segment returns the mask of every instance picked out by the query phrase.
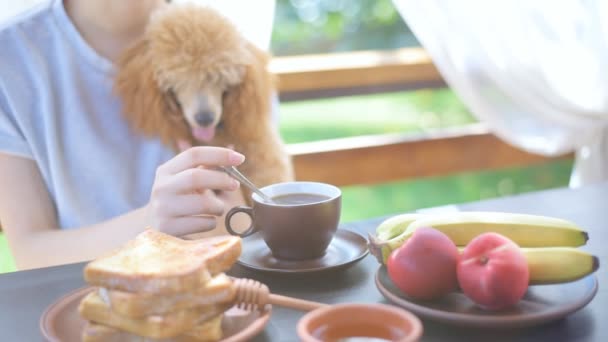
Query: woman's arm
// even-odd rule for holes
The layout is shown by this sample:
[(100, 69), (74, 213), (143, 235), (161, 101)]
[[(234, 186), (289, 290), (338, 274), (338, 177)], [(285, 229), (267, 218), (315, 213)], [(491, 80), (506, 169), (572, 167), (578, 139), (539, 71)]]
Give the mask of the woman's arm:
[(58, 230), (56, 211), (37, 166), (33, 160), (0, 153), (0, 220), (18, 268), (24, 269), (90, 260), (120, 245), (145, 228), (146, 212), (144, 207), (108, 221), (80, 229)]
[[(179, 236), (211, 230), (208, 234), (216, 235), (225, 232), (223, 218), (215, 218), (224, 214), (232, 206), (244, 203), (238, 187), (238, 183), (222, 172), (196, 168), (200, 165), (239, 165), (244, 159), (241, 155), (226, 149), (198, 147), (185, 151), (159, 167), (148, 205), (109, 220), (89, 226), (65, 230), (59, 229), (54, 205), (35, 162), (29, 159), (0, 153), (0, 219), (18, 268), (25, 269), (91, 260), (123, 244), (149, 225), (164, 232)], [(208, 189), (224, 190), (225, 195), (217, 196)]]

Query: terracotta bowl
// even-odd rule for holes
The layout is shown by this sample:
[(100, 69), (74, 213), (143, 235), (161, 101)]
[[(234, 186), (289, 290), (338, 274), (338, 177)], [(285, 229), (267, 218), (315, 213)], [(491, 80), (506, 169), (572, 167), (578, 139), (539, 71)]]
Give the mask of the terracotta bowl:
[(317, 342), (343, 340), (348, 341), (350, 337), (354, 341), (358, 338), (374, 338), (379, 340), (406, 342), (417, 341), (422, 334), (423, 328), (420, 320), (413, 314), (400, 308), (383, 304), (340, 304), (317, 309), (308, 313), (298, 321), (297, 332), (303, 342)]

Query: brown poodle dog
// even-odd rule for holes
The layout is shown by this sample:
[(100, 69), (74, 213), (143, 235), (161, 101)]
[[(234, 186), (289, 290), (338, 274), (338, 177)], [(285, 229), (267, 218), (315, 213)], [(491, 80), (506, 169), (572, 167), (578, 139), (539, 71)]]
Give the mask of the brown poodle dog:
[(177, 141), (184, 140), (196, 145), (231, 146), (246, 156), (246, 162), (238, 168), (257, 185), (262, 186), (293, 179), (291, 162), (271, 117), (271, 99), (274, 89), (273, 77), (267, 70), (269, 56), (242, 37), (235, 27), (224, 17), (212, 9), (191, 4), (184, 5), (168, 4), (152, 16), (142, 40), (127, 51), (118, 62), (118, 71), (115, 82), (115, 90), (123, 101), (123, 113), (135, 129), (149, 136), (155, 136), (178, 152)]

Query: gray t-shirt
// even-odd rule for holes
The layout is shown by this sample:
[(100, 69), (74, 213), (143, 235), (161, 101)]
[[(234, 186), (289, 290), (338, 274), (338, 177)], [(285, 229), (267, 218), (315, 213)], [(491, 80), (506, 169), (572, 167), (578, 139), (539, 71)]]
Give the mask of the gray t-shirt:
[(144, 137), (131, 130), (121, 114), (120, 100), (112, 93), (113, 66), (111, 62), (98, 55), (81, 37), (67, 15), (61, 0), (55, 0), (41, 5), (0, 26), (0, 152), (32, 159), (38, 166), (56, 208), (61, 228), (72, 228), (99, 222), (139, 207), (147, 203), (157, 166), (169, 159), (174, 154), (157, 140)]

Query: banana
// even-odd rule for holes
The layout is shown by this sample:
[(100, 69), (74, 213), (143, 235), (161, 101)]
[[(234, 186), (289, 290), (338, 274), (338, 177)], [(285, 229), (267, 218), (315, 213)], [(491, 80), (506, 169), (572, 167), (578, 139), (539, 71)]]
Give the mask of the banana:
[(457, 212), (418, 220), (407, 226), (406, 233), (412, 232), (421, 227), (432, 227), (443, 232), (450, 237), (457, 246), (464, 246), (477, 236), (486, 232), (494, 232), (504, 235), (522, 247), (539, 247), (570, 246), (574, 247), (584, 245), (588, 239), (587, 233), (573, 223), (562, 219), (533, 215), (491, 212)]
[(551, 284), (569, 282), (582, 278), (596, 271), (599, 267), (599, 259), (595, 256), (581, 250), (570, 247), (547, 247), (543, 248), (521, 248), (526, 257), (528, 264), (530, 278), (529, 285)]
[(390, 217), (382, 222), (376, 229), (376, 238), (382, 240), (389, 240), (401, 234), (410, 224), (416, 220), (426, 217), (421, 214), (411, 213), (407, 213)]
[[(588, 234), (572, 222), (556, 218), (532, 215), (492, 212), (459, 212), (433, 215), (426, 215), (411, 222), (412, 216), (402, 216), (400, 220), (389, 218), (380, 224), (383, 232), (391, 231), (391, 235), (395, 235), (401, 229), (401, 233), (387, 240), (372, 236), (369, 237), (369, 251), (377, 258), (380, 263), (384, 263), (392, 251), (401, 246), (408, 238), (412, 236), (415, 230), (422, 227), (431, 227), (444, 233), (458, 246), (463, 246), (467, 244), (475, 237), (486, 232), (495, 232), (505, 236), (512, 240), (521, 247), (550, 247), (567, 246), (574, 247), (584, 245), (588, 239)], [(392, 230), (388, 227), (389, 223), (394, 225)], [(405, 222), (410, 222), (404, 230)], [(390, 236), (386, 232), (381, 236)]]
[[(579, 249), (571, 247), (540, 247), (536, 248), (520, 248), (527, 261), (529, 272), (529, 285), (538, 285), (563, 283), (578, 280), (596, 271), (599, 267), (599, 259), (595, 256)], [(458, 251), (463, 252), (464, 247), (460, 247)]]
[(393, 249), (387, 243), (403, 233), (409, 225), (415, 221), (424, 217), (422, 214), (408, 213), (390, 217), (379, 224), (376, 229), (376, 235), (368, 234), (368, 248), (371, 254), (375, 256), (381, 264), (386, 260)]

